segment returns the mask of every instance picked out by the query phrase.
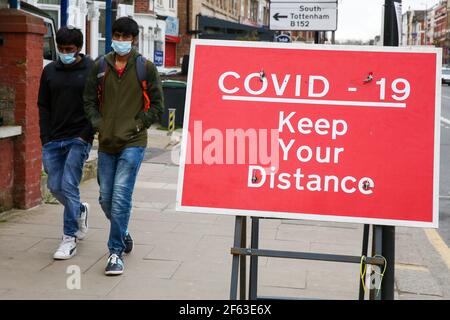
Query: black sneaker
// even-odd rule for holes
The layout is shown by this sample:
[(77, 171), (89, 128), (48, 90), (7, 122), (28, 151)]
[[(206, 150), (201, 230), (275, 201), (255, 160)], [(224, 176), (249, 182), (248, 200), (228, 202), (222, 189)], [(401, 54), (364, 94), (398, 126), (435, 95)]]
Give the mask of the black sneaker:
[(106, 268), (105, 269), (105, 275), (118, 275), (122, 274), (124, 269), (124, 265), (122, 259), (119, 255), (115, 254), (111, 254), (108, 259)]
[(130, 234), (129, 233), (125, 236), (124, 240), (125, 246), (124, 252), (128, 254), (129, 253), (132, 251), (133, 247), (133, 240)]

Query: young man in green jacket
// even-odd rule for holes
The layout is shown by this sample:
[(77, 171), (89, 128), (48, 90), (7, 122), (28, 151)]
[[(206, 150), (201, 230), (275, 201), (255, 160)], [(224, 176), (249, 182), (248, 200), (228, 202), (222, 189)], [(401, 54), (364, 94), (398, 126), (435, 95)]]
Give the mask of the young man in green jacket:
[(163, 110), (163, 95), (160, 77), (154, 64), (149, 61), (145, 63), (147, 87), (145, 91), (138, 76), (137, 63), (140, 55), (133, 47), (137, 42), (139, 27), (133, 19), (123, 16), (114, 22), (112, 28), (112, 45), (113, 51), (102, 58), (97, 60), (87, 81), (84, 94), (85, 108), (86, 113), (94, 128), (99, 132), (98, 177), (100, 188), (99, 202), (106, 216), (110, 222), (110, 231), (108, 244), (109, 255), (105, 271), (105, 275), (118, 275), (123, 273), (124, 267), (122, 254), (131, 252), (133, 245), (133, 241), (128, 230), (128, 226), (132, 204), (132, 196), (137, 175), (144, 156), (147, 143), (147, 129), (152, 123), (160, 121)]

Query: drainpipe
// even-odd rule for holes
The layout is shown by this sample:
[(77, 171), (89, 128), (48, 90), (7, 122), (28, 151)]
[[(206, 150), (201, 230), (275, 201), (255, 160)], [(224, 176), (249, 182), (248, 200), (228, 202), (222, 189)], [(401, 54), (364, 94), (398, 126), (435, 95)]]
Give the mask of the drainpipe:
[(112, 37), (112, 0), (106, 0), (105, 21), (105, 54), (109, 53), (111, 51)]
[(67, 15), (68, 4), (68, 0), (61, 0), (60, 4), (61, 18), (60, 24), (61, 26), (62, 27), (67, 25), (68, 16)]
[(20, 2), (16, 0), (9, 0), (9, 7), (12, 9), (19, 9), (20, 7)]

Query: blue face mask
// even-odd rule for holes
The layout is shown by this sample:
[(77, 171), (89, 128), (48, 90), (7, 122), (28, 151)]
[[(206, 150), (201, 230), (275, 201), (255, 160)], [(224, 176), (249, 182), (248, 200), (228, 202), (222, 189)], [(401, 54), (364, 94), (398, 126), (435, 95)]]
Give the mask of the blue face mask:
[(119, 55), (122, 56), (126, 55), (131, 51), (132, 45), (132, 41), (119, 41), (113, 40), (111, 46), (114, 51)]
[(71, 64), (76, 61), (75, 54), (76, 53), (69, 53), (65, 54), (61, 53), (58, 52), (59, 59), (60, 59), (62, 63), (67, 65)]

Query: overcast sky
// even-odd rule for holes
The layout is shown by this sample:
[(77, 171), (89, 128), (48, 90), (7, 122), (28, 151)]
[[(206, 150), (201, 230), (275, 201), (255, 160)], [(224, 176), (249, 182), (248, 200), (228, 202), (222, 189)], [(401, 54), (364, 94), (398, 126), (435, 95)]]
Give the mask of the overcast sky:
[[(383, 0), (338, 0), (338, 25), (336, 33), (336, 40), (351, 39), (356, 39), (367, 40), (372, 39), (381, 32), (381, 23), (382, 7), (385, 1)], [(403, 12), (407, 11), (409, 8), (418, 10), (422, 9), (429, 8), (439, 2), (439, 0), (402, 0), (402, 6)]]

